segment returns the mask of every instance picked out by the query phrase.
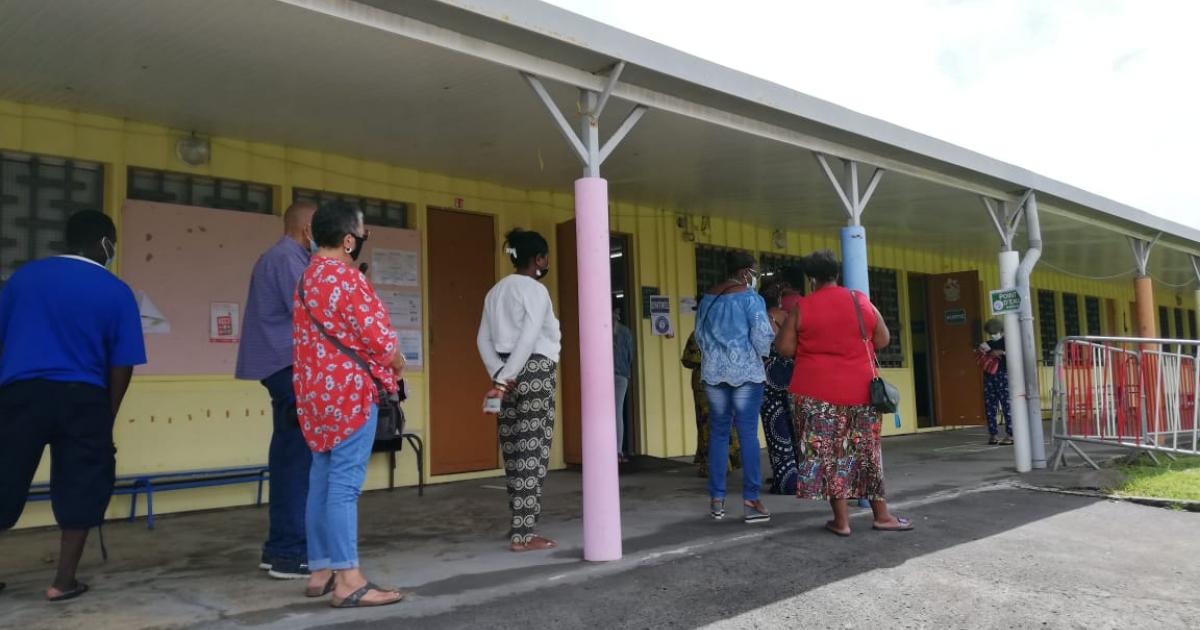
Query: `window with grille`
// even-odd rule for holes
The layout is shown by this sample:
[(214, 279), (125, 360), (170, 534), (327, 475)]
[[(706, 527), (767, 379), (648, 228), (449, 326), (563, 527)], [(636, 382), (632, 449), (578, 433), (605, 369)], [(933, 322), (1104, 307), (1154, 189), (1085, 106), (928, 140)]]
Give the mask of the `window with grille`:
[(250, 182), (171, 172), (131, 166), (128, 171), (127, 197), (131, 199), (255, 213), (270, 214), (274, 213), (274, 189), (268, 185)]
[(899, 285), (899, 274), (896, 270), (869, 268), (869, 288), (871, 301), (880, 312), (890, 333), (890, 345), (876, 353), (882, 367), (902, 368), (904, 359), (901, 342), (901, 315)]
[(63, 253), (66, 247), (62, 240), (67, 218), (76, 211), (87, 209), (103, 211), (104, 189), (103, 166), (96, 163), (11, 152), (0, 152), (0, 284), (25, 262)]
[(1063, 293), (1062, 298), (1064, 322), (1064, 329), (1066, 337), (1082, 335), (1080, 316), (1078, 295), (1067, 293)]
[(1197, 314), (1195, 310), (1188, 310), (1188, 335), (1191, 340), (1199, 340), (1197, 329)]
[(1159, 325), (1158, 336), (1161, 338), (1169, 338), (1171, 335), (1171, 325), (1169, 310), (1166, 306), (1159, 306), (1158, 311), (1158, 327)]
[(1174, 331), (1174, 338), (1180, 339), (1185, 337), (1184, 310), (1181, 308), (1176, 308), (1173, 313), (1175, 326)]
[(293, 201), (309, 201), (318, 205), (328, 201), (341, 201), (358, 207), (363, 212), (364, 224), (381, 227), (408, 228), (409, 205), (405, 203), (326, 191), (320, 191), (298, 188), (293, 190)]
[(1097, 336), (1102, 335), (1100, 299), (1096, 297), (1085, 297), (1085, 316), (1088, 335)]
[(700, 296), (711, 287), (727, 279), (731, 273), (726, 268), (726, 259), (727, 253), (734, 250), (729, 248), (706, 245), (697, 245), (695, 253), (697, 290), (695, 295)]
[[(760, 268), (763, 280), (767, 278), (778, 276), (782, 273), (785, 268), (799, 265), (803, 257), (765, 253), (760, 255), (759, 262)], [(806, 293), (806, 283), (801, 282), (801, 286), (793, 286), (792, 289), (802, 294)]]
[(1046, 290), (1038, 290), (1037, 294), (1038, 316), (1041, 341), (1042, 361), (1048, 364), (1053, 363), (1055, 351), (1059, 340), (1058, 331), (1055, 292)]

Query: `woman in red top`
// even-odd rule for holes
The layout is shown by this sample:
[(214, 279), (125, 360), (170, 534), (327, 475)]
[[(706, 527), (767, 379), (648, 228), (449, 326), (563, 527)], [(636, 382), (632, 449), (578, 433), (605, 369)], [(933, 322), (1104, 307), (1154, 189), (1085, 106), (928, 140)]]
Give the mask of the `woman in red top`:
[(317, 597), (333, 592), (333, 607), (379, 606), (396, 603), (404, 597), (400, 592), (376, 586), (367, 580), (359, 568), (357, 549), (357, 504), (375, 435), (380, 388), (393, 393), (404, 364), (386, 308), (361, 272), (353, 267), (367, 238), (360, 209), (340, 201), (323, 204), (312, 218), (313, 237), (319, 248), (301, 279), (293, 309), (294, 373), (298, 421), (313, 455), (309, 478), (306, 518), (309, 578), (306, 596)]
[[(791, 310), (777, 340), (779, 354), (796, 357), (790, 389), (793, 399), (799, 473), (796, 490), (798, 498), (829, 499), (835, 517), (825, 527), (839, 536), (850, 536), (847, 498), (864, 497), (871, 501), (875, 530), (902, 531), (913, 529), (911, 521), (890, 514), (884, 496), (881, 462), (879, 414), (870, 407), (869, 385), (874, 376), (874, 351), (890, 344), (890, 334), (881, 315), (864, 295), (838, 286), (840, 263), (829, 249), (806, 256), (802, 267), (812, 282), (812, 292), (806, 297), (786, 301)], [(867, 340), (859, 330), (858, 309), (861, 313)]]

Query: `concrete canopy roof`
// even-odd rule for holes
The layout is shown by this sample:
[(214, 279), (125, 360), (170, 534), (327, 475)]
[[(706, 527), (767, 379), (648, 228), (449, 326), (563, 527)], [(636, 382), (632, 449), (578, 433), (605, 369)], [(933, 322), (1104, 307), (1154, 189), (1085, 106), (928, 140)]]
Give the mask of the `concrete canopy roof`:
[(997, 251), (998, 239), (978, 194), (1011, 199), (1030, 187), (1039, 194), (1048, 263), (1088, 276), (1108, 276), (1130, 271), (1134, 262), (1124, 235), (1162, 236), (1150, 270), (1163, 283), (1183, 285), (1195, 279), (1188, 253), (1200, 253), (1200, 232), (1024, 170), (699, 59), (539, 2), (487, 0), (208, 0), (109, 0), (105, 2), (8, 0), (0, 26), (0, 99), (91, 111), (207, 133), (330, 151), (524, 188), (566, 190), (581, 171), (577, 161), (517, 70), (540, 75), (564, 112), (575, 112), (579, 87), (597, 88), (616, 61), (629, 64), (601, 123), (602, 136), (614, 130), (633, 102), (652, 108), (602, 168), (614, 200), (691, 213), (738, 218), (771, 227), (832, 230), (846, 223), (839, 201), (811, 154), (813, 149), (888, 169), (863, 219), (873, 242), (960, 251)]

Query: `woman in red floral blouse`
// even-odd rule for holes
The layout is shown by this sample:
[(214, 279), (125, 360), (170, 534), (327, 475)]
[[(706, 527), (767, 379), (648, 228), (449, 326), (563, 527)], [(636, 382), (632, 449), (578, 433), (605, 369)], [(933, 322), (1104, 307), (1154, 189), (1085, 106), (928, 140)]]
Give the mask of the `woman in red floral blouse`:
[[(357, 501), (364, 481), (376, 427), (380, 387), (393, 393), (404, 364), (386, 308), (361, 272), (351, 265), (358, 257), (367, 238), (361, 211), (343, 202), (325, 203), (312, 218), (313, 237), (319, 249), (300, 281), (293, 312), (294, 370), (298, 420), (305, 438), (314, 454), (310, 473), (306, 515), (309, 581), (305, 594), (315, 598), (333, 592), (333, 607), (379, 606), (396, 603), (404, 597), (400, 592), (374, 585), (360, 572), (357, 551)], [(353, 353), (370, 368), (365, 371), (349, 353)]]

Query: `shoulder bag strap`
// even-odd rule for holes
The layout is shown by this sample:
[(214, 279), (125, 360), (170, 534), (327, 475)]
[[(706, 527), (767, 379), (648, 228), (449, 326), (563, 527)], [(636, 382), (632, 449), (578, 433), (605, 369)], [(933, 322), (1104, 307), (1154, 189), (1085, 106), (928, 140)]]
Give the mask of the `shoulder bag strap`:
[(873, 374), (878, 377), (878, 358), (868, 338), (864, 322), (861, 306), (857, 298), (858, 294), (855, 290), (850, 290), (851, 298), (855, 308), (860, 335), (867, 350), (869, 361), (871, 364)]
[(303, 278), (297, 288), (302, 308), (316, 327), (327, 340), (346, 356), (355, 362), (366, 374), (376, 387), (378, 397), (384, 397), (386, 391), (375, 378), (368, 363), (356, 352), (345, 345), (327, 331), (319, 320), (317, 320), (309, 308), (306, 301), (303, 282)]

